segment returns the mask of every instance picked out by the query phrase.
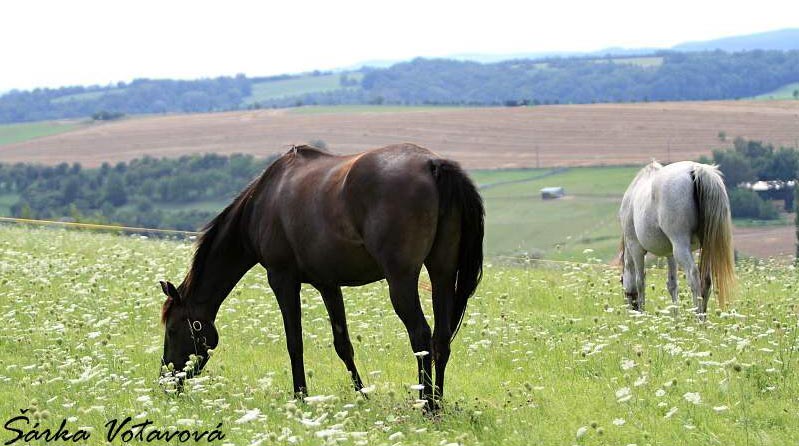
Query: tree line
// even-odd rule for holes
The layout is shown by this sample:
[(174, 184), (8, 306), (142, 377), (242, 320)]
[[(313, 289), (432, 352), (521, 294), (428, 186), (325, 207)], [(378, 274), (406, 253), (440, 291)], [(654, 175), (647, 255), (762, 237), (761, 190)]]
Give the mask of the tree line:
[(168, 228), (184, 230), (197, 230), (210, 219), (251, 180), (264, 170), (274, 157), (263, 159), (238, 154), (230, 156), (208, 154), (187, 156), (171, 159), (146, 157), (112, 165), (104, 162), (101, 167), (88, 169), (77, 163), (48, 166), (29, 164), (0, 164), (0, 194), (11, 194), (19, 199), (11, 207), (11, 214), (16, 217), (42, 219), (68, 219), (80, 221), (101, 222), (157, 228)]
[[(571, 103), (737, 99), (768, 93), (788, 84), (799, 81), (799, 51), (770, 51), (757, 50), (733, 53), (719, 51), (688, 53), (665, 51), (633, 58), (615, 57), (583, 57), (516, 60), (485, 64), (444, 59), (417, 59), (382, 69), (364, 68), (362, 81), (343, 74), (340, 79), (340, 89), (263, 100), (256, 104), (245, 103), (255, 84), (299, 77), (287, 75), (264, 78), (249, 78), (243, 75), (186, 81), (141, 79), (106, 87), (70, 87), (10, 92), (0, 97), (0, 123), (83, 117), (105, 112), (101, 115), (178, 112), (204, 112), (266, 107), (291, 107), (305, 105), (379, 104), (417, 105), (424, 104), (489, 106), (494, 105), (537, 105)], [(635, 62), (643, 58), (651, 58), (651, 63)], [(307, 75), (330, 74), (316, 71)]]

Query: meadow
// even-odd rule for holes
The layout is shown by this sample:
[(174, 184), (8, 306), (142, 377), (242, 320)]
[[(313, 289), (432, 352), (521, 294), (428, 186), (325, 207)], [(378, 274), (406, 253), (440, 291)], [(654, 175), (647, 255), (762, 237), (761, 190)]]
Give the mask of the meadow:
[[(589, 249), (593, 251), (593, 256), (606, 260), (612, 259), (618, 249), (619, 233), (617, 214), (623, 193), (640, 167), (593, 167), (589, 168), (553, 169), (527, 169), (492, 171), (473, 171), (472, 176), (481, 187), (487, 213), (486, 248), (490, 254), (500, 256), (524, 256), (559, 260), (584, 258), (583, 250)], [(567, 195), (563, 198), (555, 200), (541, 200), (539, 189), (550, 186), (563, 186)]]
[(794, 95), (795, 91), (799, 90), (799, 82), (795, 83), (788, 84), (773, 91), (756, 96), (750, 99), (763, 100), (786, 100), (797, 99)]
[[(244, 99), (243, 104), (247, 105), (269, 100), (292, 96), (298, 96), (309, 93), (319, 93), (343, 89), (340, 83), (342, 73), (335, 73), (315, 76), (309, 75), (281, 80), (273, 80), (254, 83), (252, 86), (252, 94)], [(345, 73), (349, 78), (356, 81), (360, 81), (363, 76), (363, 73)]]
[[(416, 407), (415, 366), (405, 330), (391, 308), (385, 282), (344, 291), (357, 362), (367, 386), (368, 400), (351, 390), (348, 375), (333, 350), (330, 326), (320, 296), (308, 286), (302, 292), (306, 367), (312, 396), (304, 401), (293, 400), (280, 313), (261, 269), (251, 271), (225, 301), (217, 321), (222, 341), (202, 376), (191, 381), (183, 395), (165, 394), (156, 382), (163, 332), (157, 318), (163, 298), (156, 281), (166, 278), (178, 281), (186, 271), (192, 250), (189, 242), (124, 235), (0, 226), (0, 309), (5, 325), (0, 334), (0, 381), (5, 421), (26, 409), (30, 419), (55, 430), (63, 419), (68, 430), (85, 429), (92, 436), (82, 444), (105, 444), (106, 422), (131, 416), (134, 423), (154, 422), (147, 430), (221, 430), (226, 437), (216, 445), (323, 444), (447, 445), (612, 444), (662, 445), (683, 444), (795, 444), (799, 439), (799, 376), (797, 372), (797, 277), (794, 268), (762, 262), (739, 263), (740, 295), (729, 309), (713, 309), (706, 323), (700, 323), (690, 314), (684, 288), (678, 317), (671, 316), (661, 269), (649, 270), (648, 313), (631, 315), (623, 306), (617, 270), (586, 254), (583, 264), (567, 264), (554, 268), (487, 258), (484, 280), (471, 302), (462, 329), (453, 344), (444, 409), (436, 418), (425, 415)], [(425, 313), (431, 315), (429, 293), (421, 291)], [(7, 428), (0, 433), (3, 443), (16, 435)]]
[(74, 122), (43, 121), (43, 122), (24, 123), (14, 124), (4, 124), (0, 125), (0, 145), (16, 143), (25, 141), (41, 137), (55, 135), (77, 129), (81, 127), (80, 123)]

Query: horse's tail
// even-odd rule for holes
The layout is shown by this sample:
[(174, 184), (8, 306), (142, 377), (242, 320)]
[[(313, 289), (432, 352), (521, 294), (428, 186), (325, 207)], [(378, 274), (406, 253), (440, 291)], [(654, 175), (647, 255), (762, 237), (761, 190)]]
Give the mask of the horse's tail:
[(734, 267), (734, 255), (732, 243), (732, 231), (729, 198), (721, 175), (714, 166), (698, 164), (693, 169), (694, 191), (698, 207), (699, 226), (701, 250), (699, 269), (700, 273), (700, 279), (710, 276), (717, 289), (717, 301), (722, 308), (732, 296), (736, 281)]
[(436, 181), (439, 198), (439, 215), (447, 215), (454, 208), (459, 209), (461, 230), (458, 252), (457, 269), (454, 302), (450, 323), (453, 340), (461, 325), (469, 299), (474, 293), (482, 277), (484, 225), (484, 213), (483, 201), (475, 185), (463, 171), (458, 164), (452, 161), (441, 159), (431, 160), (431, 170)]

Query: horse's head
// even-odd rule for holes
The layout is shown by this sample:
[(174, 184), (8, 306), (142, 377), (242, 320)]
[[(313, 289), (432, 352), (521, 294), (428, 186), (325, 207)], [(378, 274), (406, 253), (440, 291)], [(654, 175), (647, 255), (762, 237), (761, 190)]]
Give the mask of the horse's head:
[(182, 299), (178, 290), (172, 283), (161, 281), (161, 287), (167, 298), (163, 305), (161, 317), (165, 329), (164, 346), (162, 361), (161, 377), (176, 377), (179, 389), (184, 379), (199, 374), (207, 362), (213, 350), (218, 344), (218, 333), (212, 321), (196, 317), (186, 301)]

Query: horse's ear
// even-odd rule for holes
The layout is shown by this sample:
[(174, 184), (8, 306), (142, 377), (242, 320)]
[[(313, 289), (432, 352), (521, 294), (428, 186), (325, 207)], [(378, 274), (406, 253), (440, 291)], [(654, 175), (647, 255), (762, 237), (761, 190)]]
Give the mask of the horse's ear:
[(179, 305), (181, 301), (179, 293), (177, 289), (171, 282), (165, 281), (159, 281), (162, 288), (163, 293), (168, 297), (172, 299), (173, 301)]

